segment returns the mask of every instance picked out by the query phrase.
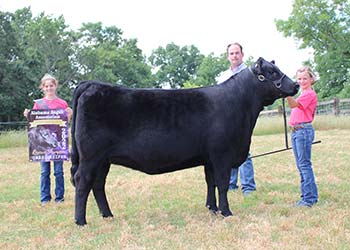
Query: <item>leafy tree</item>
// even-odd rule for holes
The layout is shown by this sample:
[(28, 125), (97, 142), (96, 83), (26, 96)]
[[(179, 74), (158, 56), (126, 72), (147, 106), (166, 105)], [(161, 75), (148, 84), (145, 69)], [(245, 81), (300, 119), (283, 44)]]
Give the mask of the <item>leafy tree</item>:
[(15, 13), (0, 12), (0, 41), (2, 47), (0, 51), (0, 121), (7, 121), (23, 120), (23, 109), (33, 106), (33, 99), (41, 98), (42, 94), (38, 87), (41, 77), (46, 73), (50, 73), (56, 76), (60, 83), (58, 92), (60, 96), (69, 102), (72, 96), (73, 88), (80, 79), (96, 79), (111, 82), (115, 82), (133, 87), (151, 87), (154, 81), (152, 75), (150, 66), (146, 64), (146, 58), (142, 55), (142, 51), (137, 48), (135, 39), (126, 40), (121, 37), (122, 32), (115, 26), (103, 28), (101, 24), (85, 24), (78, 33), (69, 30), (62, 16), (54, 18), (43, 13), (33, 18), (30, 8), (18, 9)]
[(161, 87), (168, 86), (172, 88), (179, 88), (183, 87), (183, 84), (196, 74), (196, 72), (204, 57), (195, 46), (185, 46), (181, 48), (173, 43), (169, 43), (165, 48), (159, 47), (153, 52), (149, 58), (151, 65), (157, 70), (155, 74), (156, 80), (156, 86)]
[(248, 66), (252, 66), (251, 65), (256, 62), (256, 60), (252, 57), (254, 56), (249, 56), (245, 61), (244, 63)]
[(91, 23), (83, 24), (78, 33), (78, 43), (80, 46), (80, 51), (78, 59), (78, 63), (80, 68), (80, 79), (93, 79), (107, 82), (116, 83), (131, 87), (148, 87), (152, 86), (152, 79), (151, 68), (146, 64), (146, 60), (141, 51), (137, 46), (137, 40), (133, 39), (123, 39), (121, 30), (114, 26), (104, 28), (100, 22), (96, 23)]
[(192, 80), (195, 85), (199, 86), (203, 86), (212, 85), (216, 83), (216, 78), (221, 72), (225, 70), (229, 67), (229, 63), (225, 54), (220, 55), (222, 56), (216, 57), (211, 53), (203, 59), (197, 70), (196, 75), (195, 73), (195, 78)]
[[(60, 89), (69, 89), (68, 82), (76, 71), (72, 66), (71, 60), (73, 51), (71, 48), (72, 40), (69, 32), (62, 16), (56, 19), (49, 16), (46, 16), (42, 13), (33, 19), (30, 7), (17, 10), (14, 14), (8, 13), (0, 13), (1, 17), (1, 29), (5, 34), (1, 38), (4, 45), (1, 51), (1, 56), (0, 63), (5, 67), (1, 67), (3, 77), (1, 80), (1, 102), (0, 112), (1, 120), (8, 120), (15, 121), (24, 119), (22, 114), (24, 108), (30, 108), (33, 104), (33, 100), (42, 96), (38, 87), (40, 79), (45, 73), (50, 73), (55, 75), (60, 81)], [(63, 97), (69, 100), (71, 95), (70, 88)], [(65, 93), (60, 90), (60, 94)]]
[(151, 67), (147, 64), (145, 55), (144, 57), (141, 51), (137, 46), (137, 39), (129, 39), (124, 42), (123, 46), (119, 49), (117, 51), (118, 64), (114, 71), (116, 75), (120, 76), (120, 83), (127, 86), (136, 88), (140, 87), (144, 88), (151, 87), (155, 87), (155, 80), (153, 76), (151, 71)]
[(13, 86), (8, 83), (12, 80), (12, 75), (8, 73), (11, 70), (12, 66), (10, 62), (15, 55), (16, 47), (11, 45), (14, 41), (16, 36), (15, 32), (11, 26), (11, 21), (13, 18), (13, 14), (9, 13), (0, 12), (0, 42), (1, 46), (0, 55), (0, 108), (0, 121), (9, 121), (11, 117), (11, 113), (12, 107), (16, 105), (14, 95), (12, 95), (18, 91), (18, 86)]
[(193, 88), (203, 87), (203, 85), (198, 85), (189, 81), (185, 81), (182, 88), (186, 89)]
[(276, 20), (277, 29), (282, 32), (287, 37), (293, 37), (300, 41), (300, 48), (312, 48), (314, 52), (314, 62), (309, 62), (309, 64), (315, 64), (315, 69), (319, 74), (320, 78), (318, 82), (315, 86), (321, 98), (332, 97), (337, 95), (341, 97), (349, 96), (350, 92), (349, 82), (350, 70), (350, 49), (349, 45), (350, 37), (350, 2), (341, 0), (294, 0), (293, 9), (290, 17), (286, 20)]
[[(23, 47), (25, 55), (26, 63), (31, 68), (30, 75), (37, 81), (33, 87), (37, 89), (38, 81), (45, 73), (49, 73), (55, 76), (59, 81), (59, 95), (63, 98), (69, 101), (72, 96), (72, 81), (77, 73), (78, 69), (74, 60), (76, 56), (75, 40), (74, 33), (68, 29), (68, 28), (62, 15), (56, 19), (41, 13), (31, 21), (26, 30), (26, 33), (24, 37), (25, 41)], [(38, 93), (33, 88), (33, 93)]]
[(24, 55), (22, 47), (26, 27), (28, 26), (31, 20), (32, 16), (30, 9), (24, 8), (13, 13), (5, 12), (0, 12), (0, 38), (1, 42), (0, 59), (0, 86), (1, 90), (0, 95), (0, 121), (14, 121), (23, 120), (23, 115), (22, 114), (23, 110), (29, 103), (27, 91), (30, 87), (30, 80), (27, 75), (28, 68), (23, 59)]

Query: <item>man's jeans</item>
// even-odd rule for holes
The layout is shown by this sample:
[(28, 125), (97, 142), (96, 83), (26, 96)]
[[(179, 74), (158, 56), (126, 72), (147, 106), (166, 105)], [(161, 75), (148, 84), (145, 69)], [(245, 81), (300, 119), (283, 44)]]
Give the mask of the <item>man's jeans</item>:
[(293, 150), (296, 162), (297, 167), (300, 174), (301, 180), (301, 200), (310, 205), (312, 205), (318, 201), (318, 192), (312, 167), (311, 158), (311, 151), (312, 143), (314, 139), (314, 129), (311, 124), (306, 124), (301, 128), (291, 133), (291, 137)]
[[(50, 186), (51, 183), (50, 178), (50, 162), (40, 162), (41, 166), (41, 189), (40, 187), (41, 202), (43, 203), (51, 201), (51, 197)], [(54, 165), (55, 185), (55, 202), (59, 202), (64, 200), (64, 182), (63, 165), (63, 161), (54, 161)]]
[(237, 183), (238, 179), (238, 170), (239, 168), (240, 176), (240, 180), (243, 194), (248, 194), (251, 192), (256, 190), (256, 186), (254, 178), (254, 174), (253, 163), (250, 157), (250, 154), (248, 154), (248, 157), (246, 161), (238, 168), (232, 168), (232, 170), (230, 180), (229, 189), (237, 189), (238, 187)]

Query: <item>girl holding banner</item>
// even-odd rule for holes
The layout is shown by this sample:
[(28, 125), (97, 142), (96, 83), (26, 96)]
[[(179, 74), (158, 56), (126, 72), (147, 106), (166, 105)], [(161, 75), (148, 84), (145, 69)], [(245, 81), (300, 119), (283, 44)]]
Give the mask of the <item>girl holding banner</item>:
[[(33, 112), (39, 110), (46, 110), (46, 111), (62, 109), (67, 119), (68, 123), (70, 119), (72, 114), (72, 109), (68, 107), (67, 102), (56, 95), (56, 91), (58, 86), (58, 81), (52, 76), (48, 74), (45, 74), (41, 81), (40, 87), (44, 93), (44, 97), (40, 99), (34, 101)], [(51, 161), (44, 158), (36, 157), (40, 160), (41, 170), (41, 185), (40, 190), (41, 202), (43, 205), (51, 201), (51, 194), (50, 190), (51, 188), (50, 175), (51, 169), (50, 165)], [(65, 190), (64, 185), (63, 160), (58, 159), (53, 160), (55, 181), (55, 203), (64, 202), (64, 192)], [(45, 124), (45, 120), (40, 120), (39, 125), (37, 120), (35, 126), (33, 125), (33, 121), (28, 128), (28, 135), (30, 141), (30, 133), (29, 128), (43, 126)], [(50, 142), (49, 137), (53, 137), (50, 133), (41, 131), (39, 135), (40, 136)], [(25, 109), (23, 114), (30, 122), (31, 110)], [(36, 154), (39, 155), (40, 150), (36, 149)], [(50, 129), (44, 128), (43, 131)], [(47, 120), (48, 121), (53, 121), (53, 119)]]

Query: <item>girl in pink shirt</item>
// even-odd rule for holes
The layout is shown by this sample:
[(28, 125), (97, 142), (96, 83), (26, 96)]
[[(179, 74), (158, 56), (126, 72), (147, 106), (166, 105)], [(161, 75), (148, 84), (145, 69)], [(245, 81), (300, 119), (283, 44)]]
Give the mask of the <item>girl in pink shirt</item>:
[[(68, 106), (67, 102), (62, 99), (57, 97), (56, 92), (58, 86), (58, 82), (52, 75), (47, 74), (41, 79), (41, 83), (40, 87), (43, 91), (45, 95), (44, 98), (36, 100), (33, 107), (33, 110), (42, 109), (65, 109), (67, 113), (69, 121), (72, 114), (72, 110)], [(41, 169), (41, 188), (40, 186), (41, 203), (45, 204), (51, 201), (50, 182), (50, 161), (40, 161)], [(64, 200), (64, 182), (63, 165), (63, 161), (54, 161), (55, 190), (55, 199), (56, 203), (63, 202)], [(24, 116), (27, 117), (29, 110), (25, 108)]]
[(312, 86), (315, 82), (315, 76), (309, 67), (306, 66), (301, 68), (297, 72), (297, 80), (302, 90), (301, 94), (298, 98), (288, 97), (286, 98), (289, 106), (292, 108), (289, 124), (291, 127), (291, 137), (293, 152), (295, 157), (296, 163), (301, 179), (301, 198), (295, 205), (299, 207), (311, 207), (318, 202), (318, 193), (311, 161), (311, 148), (314, 137), (314, 129), (311, 122), (313, 121), (317, 104), (317, 96)]

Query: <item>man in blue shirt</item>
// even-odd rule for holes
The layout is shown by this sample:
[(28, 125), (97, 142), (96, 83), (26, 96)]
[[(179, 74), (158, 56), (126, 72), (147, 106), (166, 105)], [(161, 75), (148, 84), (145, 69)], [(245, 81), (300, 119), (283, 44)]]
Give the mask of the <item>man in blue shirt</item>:
[[(238, 169), (240, 173), (240, 179), (242, 190), (243, 195), (247, 195), (252, 192), (256, 190), (256, 186), (254, 178), (254, 174), (253, 163), (251, 159), (249, 154), (247, 159), (239, 168), (232, 168), (231, 176), (230, 179), (229, 190), (233, 190), (238, 189), (237, 180), (238, 182)], [(229, 69), (223, 72), (218, 76), (217, 80), (217, 84), (220, 84), (227, 80), (231, 77), (237, 74), (241, 71), (247, 67), (243, 62), (243, 49), (240, 44), (235, 42), (228, 45), (227, 48), (227, 57), (231, 65)]]

